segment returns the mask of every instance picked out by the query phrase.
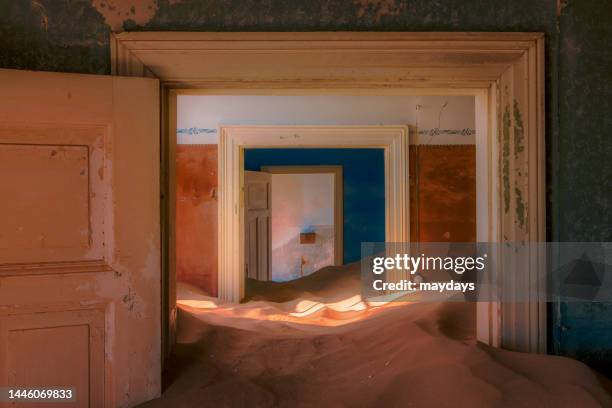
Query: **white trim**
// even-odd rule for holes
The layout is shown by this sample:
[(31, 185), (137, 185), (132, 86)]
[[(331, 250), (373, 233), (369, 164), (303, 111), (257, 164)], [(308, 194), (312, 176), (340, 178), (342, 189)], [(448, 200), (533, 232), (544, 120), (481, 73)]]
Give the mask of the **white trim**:
[[(499, 163), (497, 159), (498, 145), (496, 122), (496, 110), (492, 102), (494, 102), (495, 86), (488, 90), (483, 90), (475, 95), (476, 159), (476, 194), (477, 242), (499, 242), (498, 227), (500, 221), (499, 212), (498, 179), (495, 175), (499, 173)], [(484, 343), (496, 347), (500, 345), (500, 336), (499, 327), (501, 323), (499, 311), (499, 302), (490, 301), (488, 302), (478, 302), (476, 308), (477, 318), (476, 339)], [(496, 254), (489, 254), (494, 263)]]
[[(542, 242), (546, 240), (545, 227), (544, 66), (544, 33), (460, 32), (382, 32), (222, 33), (200, 32), (127, 32), (111, 36), (111, 62), (113, 75), (155, 75), (162, 80), (162, 91), (170, 100), (162, 100), (166, 107), (177, 94), (350, 95), (370, 94), (461, 95), (489, 92), (488, 112), (491, 158), (489, 183), (490, 195), (489, 219), (499, 221), (489, 226), (490, 236), (500, 242)], [(490, 334), (503, 347), (530, 352), (546, 352), (546, 304), (544, 298), (537, 296), (532, 303), (506, 303), (491, 311), (493, 330)], [(501, 275), (521, 272), (534, 275), (545, 260), (534, 258), (514, 270), (500, 271)], [(510, 156), (503, 162), (501, 136), (505, 129), (510, 132)], [(508, 110), (519, 113), (524, 126), (517, 132), (517, 121), (511, 117), (509, 126), (501, 119)], [(171, 202), (163, 215), (163, 221), (172, 230), (173, 210)], [(171, 261), (162, 276), (166, 287), (175, 273)], [(529, 283), (532, 293), (546, 293), (533, 278)], [(167, 118), (162, 118), (163, 123), (175, 123), (172, 110), (166, 110)], [(172, 252), (172, 234), (167, 234), (165, 246)], [(172, 149), (165, 149), (163, 161), (172, 160)], [(165, 129), (164, 139), (174, 137), (175, 129)], [(171, 187), (166, 182), (164, 192), (172, 202)], [(520, 151), (513, 147), (519, 133), (522, 140)], [(170, 292), (169, 316), (172, 320), (173, 298)], [(172, 163), (163, 168), (171, 177)], [(173, 323), (164, 322), (172, 332)]]
[(408, 138), (408, 126), (225, 126), (220, 128), (219, 171), (219, 298), (231, 302), (239, 302), (244, 296), (244, 217), (242, 187), (243, 183), (243, 152), (245, 148), (284, 147), (361, 148), (381, 148), (385, 150), (385, 238), (387, 242), (409, 242)]

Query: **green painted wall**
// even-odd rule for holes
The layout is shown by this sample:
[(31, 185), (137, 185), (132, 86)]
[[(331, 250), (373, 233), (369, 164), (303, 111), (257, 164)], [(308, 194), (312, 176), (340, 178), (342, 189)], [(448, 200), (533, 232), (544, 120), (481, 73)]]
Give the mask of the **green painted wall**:
[[(555, 82), (558, 89), (558, 130), (550, 139), (553, 149), (551, 157), (550, 176), (551, 183), (552, 239), (563, 241), (612, 241), (612, 96), (612, 49), (609, 44), (612, 31), (612, 4), (608, 1), (586, 0), (568, 2), (559, 17), (558, 78)], [(555, 353), (577, 357), (612, 376), (612, 304), (567, 303), (553, 305), (551, 328)]]
[[(612, 163), (611, 120), (612, 51), (608, 43), (612, 33), (612, 3), (602, 0), (458, 0), (436, 1), (414, 0), (174, 0), (96, 0), (92, 3), (84, 0), (0, 0), (0, 67), (8, 68), (104, 74), (109, 74), (109, 31), (116, 30), (250, 31), (324, 31), (328, 30), (409, 31), (537, 31), (546, 33), (546, 93), (547, 163), (549, 190), (548, 229), (549, 240), (574, 241), (612, 241), (611, 198)], [(612, 364), (612, 305), (551, 304), (550, 330), (554, 352), (578, 357), (595, 365)]]

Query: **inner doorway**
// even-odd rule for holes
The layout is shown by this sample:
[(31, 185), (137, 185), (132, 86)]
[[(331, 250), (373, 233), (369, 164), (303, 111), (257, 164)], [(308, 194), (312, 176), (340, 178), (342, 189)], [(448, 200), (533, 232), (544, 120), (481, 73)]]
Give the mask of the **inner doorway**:
[[(261, 165), (267, 153), (272, 163), (277, 163), (282, 159), (285, 164), (288, 158), (282, 149), (272, 149), (268, 152), (261, 149), (245, 151), (245, 205), (246, 209), (245, 232), (245, 245), (247, 278), (280, 282), (302, 278), (324, 267), (334, 265), (339, 266), (344, 264), (344, 250), (343, 246), (344, 224), (343, 216), (344, 204), (344, 194), (343, 167), (339, 165)], [(292, 149), (289, 153), (308, 155), (317, 152), (301, 149)], [(267, 273), (254, 273), (255, 268), (259, 271), (260, 264), (267, 269)], [(267, 199), (255, 201), (257, 196), (263, 197)]]
[[(177, 352), (185, 351), (185, 365), (190, 361), (187, 346), (194, 338), (194, 331), (203, 321), (202, 332), (233, 337), (232, 326), (254, 338), (262, 338), (263, 347), (272, 347), (267, 341), (267, 334), (283, 336), (284, 322), (326, 333), (330, 326), (344, 326), (382, 310), (361, 296), (360, 258), (362, 242), (425, 241), (463, 241), (476, 239), (476, 152), (474, 97), (267, 96), (191, 96), (179, 101), (179, 120), (186, 121), (178, 130), (178, 151), (200, 152), (201, 157), (189, 159), (195, 164), (186, 178), (181, 156), (177, 159), (177, 235), (190, 240), (201, 240), (201, 251), (192, 254), (196, 260), (209, 251), (211, 240), (192, 220), (202, 218), (220, 220), (217, 243), (223, 246), (223, 236), (243, 239), (235, 248), (219, 247), (216, 297), (183, 280), (178, 282)], [(299, 176), (332, 174), (331, 166), (340, 167), (335, 172), (342, 175), (342, 205), (333, 208), (342, 208), (342, 246), (333, 244), (332, 258), (325, 249), (325, 232), (321, 227), (330, 227), (331, 199), (317, 206), (306, 201), (325, 196), (325, 183), (320, 179), (317, 188), (295, 188), (308, 182), (293, 180), (275, 187), (274, 176)], [(467, 302), (452, 307), (452, 335), (466, 342), (476, 341), (476, 304)], [(275, 231), (275, 210), (281, 208), (281, 216), (316, 215), (318, 206), (327, 210), (328, 221), (321, 219), (278, 222), (281, 231)], [(378, 235), (361, 235), (373, 222), (379, 230)], [(322, 255), (326, 262), (315, 266), (312, 255)], [(278, 239), (289, 246), (275, 245), (275, 232), (285, 234)], [(213, 217), (202, 214), (209, 206), (216, 209)], [(217, 184), (206, 184), (214, 169)], [(288, 194), (288, 198), (277, 200), (276, 190)], [(221, 263), (221, 254), (227, 254), (231, 265)], [(332, 154), (343, 156), (345, 160), (328, 161)], [(181, 211), (192, 214), (180, 223)], [(240, 285), (244, 293), (227, 291)], [(177, 248), (177, 267), (181, 260), (181, 248)], [(417, 311), (404, 301), (402, 309)], [(363, 182), (368, 177), (376, 179), (374, 185)], [(209, 148), (216, 153), (216, 160), (210, 160)], [(370, 319), (365, 325), (380, 323), (378, 319)], [(334, 210), (333, 229), (339, 224)], [(297, 350), (292, 358), (302, 358)], [(230, 275), (231, 270), (244, 273)], [(216, 169), (206, 168), (213, 162)]]
[[(384, 235), (370, 241), (467, 240), (475, 238), (475, 228), (460, 230), (465, 225), (476, 225), (475, 209), (463, 211), (464, 220), (453, 220), (453, 231), (443, 230), (450, 214), (459, 217), (458, 209), (451, 199), (443, 198), (454, 193), (443, 185), (462, 172), (461, 165), (476, 167), (473, 160), (466, 161), (460, 157), (475, 158), (475, 98), (471, 96), (383, 96), (361, 95), (325, 96), (276, 96), (184, 95), (179, 97), (178, 116), (179, 122), (177, 151), (188, 150), (209, 149), (201, 163), (207, 162), (209, 170), (202, 166), (200, 174), (210, 174), (209, 192), (196, 194), (207, 199), (206, 208), (211, 208), (208, 219), (223, 218), (218, 190), (233, 188), (230, 180), (217, 180), (216, 170), (218, 155), (224, 154), (216, 145), (227, 131), (236, 135), (237, 140), (249, 140), (240, 154), (246, 165), (251, 151), (283, 149), (289, 151), (317, 147), (316, 143), (327, 143), (329, 148), (347, 143), (344, 147), (355, 149), (369, 143), (385, 143), (383, 133), (387, 124), (404, 122), (412, 125), (410, 133), (410, 161), (407, 156), (402, 162), (411, 166), (410, 170), (384, 163), (384, 177), (390, 180), (403, 176), (405, 183), (383, 181), (387, 193), (392, 194), (385, 199)], [(187, 241), (207, 240), (199, 244), (204, 253), (195, 253), (195, 258), (210, 260), (215, 258), (213, 251), (230, 254), (238, 252), (238, 247), (228, 252), (216, 246), (225, 240), (220, 236), (214, 239), (214, 227), (206, 230), (206, 234), (193, 234), (186, 238), (177, 222), (177, 236)], [(229, 269), (218, 264), (224, 260), (220, 257), (216, 265), (209, 265), (203, 275), (208, 275), (208, 293), (212, 296), (228, 296), (222, 291), (234, 277), (224, 275)], [(441, 184), (428, 191), (418, 188), (418, 183), (430, 176), (437, 177)], [(410, 187), (410, 206), (399, 204), (400, 195), (393, 197), (393, 191)], [(177, 275), (183, 280), (181, 263), (185, 256), (177, 253)], [(405, 213), (392, 214), (389, 210), (392, 205), (404, 207)], [(359, 139), (359, 125), (364, 125), (369, 135)], [(306, 124), (308, 128), (300, 127), (282, 127), (288, 123)], [(443, 163), (452, 164), (459, 168), (440, 170)], [(177, 196), (177, 217), (181, 214), (178, 205), (186, 199)], [(402, 228), (407, 234), (399, 239), (398, 228)], [(428, 158), (425, 166), (418, 165), (424, 156)], [(245, 168), (249, 171), (262, 171), (261, 167)], [(313, 144), (308, 141), (311, 135), (319, 140)], [(423, 218), (420, 223), (418, 216), (422, 209)], [(180, 191), (190, 186), (178, 185)], [(386, 159), (394, 159), (385, 151)], [(187, 222), (195, 226), (191, 216)], [(236, 300), (245, 297), (237, 293)], [(362, 168), (369, 168), (366, 160)], [(354, 220), (350, 224), (364, 224)], [(177, 163), (177, 170), (182, 168), (181, 163)], [(347, 234), (348, 240), (356, 234)], [(230, 232), (222, 228), (219, 233)], [(379, 129), (372, 124), (383, 125)], [(222, 182), (221, 187), (213, 181)], [(202, 204), (197, 211), (205, 209)], [(339, 124), (350, 124), (346, 128)], [(408, 212), (412, 219), (408, 223)], [(408, 172), (411, 178), (408, 184)]]

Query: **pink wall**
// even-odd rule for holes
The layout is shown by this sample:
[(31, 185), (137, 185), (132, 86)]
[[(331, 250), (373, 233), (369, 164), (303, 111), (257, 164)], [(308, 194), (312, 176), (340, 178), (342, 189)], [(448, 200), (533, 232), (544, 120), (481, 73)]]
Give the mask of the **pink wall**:
[[(320, 173), (316, 174), (272, 174), (272, 279), (276, 281), (284, 281), (296, 279), (309, 274), (334, 263), (334, 175), (330, 173)], [(300, 232), (315, 232), (315, 242), (311, 244), (300, 244)]]

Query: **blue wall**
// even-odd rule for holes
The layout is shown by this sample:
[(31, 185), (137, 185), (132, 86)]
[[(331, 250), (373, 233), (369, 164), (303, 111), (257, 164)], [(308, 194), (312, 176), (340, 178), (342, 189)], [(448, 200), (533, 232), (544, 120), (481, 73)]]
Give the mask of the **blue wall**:
[(384, 168), (384, 151), (379, 149), (248, 149), (245, 153), (245, 170), (259, 171), (262, 166), (281, 165), (343, 165), (344, 193), (344, 264), (360, 260), (361, 242), (384, 242), (385, 238)]

